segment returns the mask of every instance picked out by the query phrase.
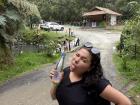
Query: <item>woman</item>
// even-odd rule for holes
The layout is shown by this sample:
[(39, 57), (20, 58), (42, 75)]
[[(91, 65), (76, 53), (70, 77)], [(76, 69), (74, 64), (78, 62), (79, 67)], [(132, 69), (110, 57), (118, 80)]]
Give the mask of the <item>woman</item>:
[(98, 49), (94, 48), (90, 42), (88, 42), (84, 44), (73, 56), (69, 67), (65, 68), (61, 74), (61, 78), (58, 80), (57, 81), (52, 79), (56, 72), (56, 70), (52, 70), (50, 73), (51, 80), (53, 84), (51, 90), (51, 95), (54, 100), (56, 98), (58, 101), (59, 105), (110, 105), (110, 102), (112, 102), (116, 105), (132, 105), (130, 101), (127, 97), (117, 90), (111, 86), (110, 82), (106, 79), (104, 78), (102, 68), (100, 61), (100, 53)]

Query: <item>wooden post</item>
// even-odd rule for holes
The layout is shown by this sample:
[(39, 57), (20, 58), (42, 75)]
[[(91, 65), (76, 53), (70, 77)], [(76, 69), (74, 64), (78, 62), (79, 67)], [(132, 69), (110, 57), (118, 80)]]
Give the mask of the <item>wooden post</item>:
[[(71, 32), (71, 28), (69, 28), (69, 37), (70, 39)], [(71, 50), (70, 45), (70, 40), (68, 40), (69, 44), (69, 52)]]

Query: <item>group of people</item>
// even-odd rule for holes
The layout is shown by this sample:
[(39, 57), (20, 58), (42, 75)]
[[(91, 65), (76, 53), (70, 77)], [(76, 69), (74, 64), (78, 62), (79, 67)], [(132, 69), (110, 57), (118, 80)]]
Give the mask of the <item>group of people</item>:
[[(57, 44), (57, 48), (58, 52), (65, 52), (71, 49), (68, 48), (70, 47), (75, 47), (80, 45), (80, 39), (79, 38), (75, 38), (74, 43), (74, 44), (75, 45), (71, 46), (71, 42), (68, 41), (68, 39), (64, 40), (64, 41)], [(69, 46), (69, 44), (70, 44), (70, 45)]]
[(64, 52), (68, 51), (68, 41), (66, 40), (64, 41), (61, 43), (61, 42), (57, 44), (57, 48), (58, 52)]
[(54, 69), (53, 68), (50, 72), (50, 77), (52, 84), (51, 90), (50, 92), (52, 99), (57, 99), (59, 105), (111, 105), (111, 102), (115, 104), (116, 105), (132, 105), (132, 104), (128, 97), (126, 96), (121, 92), (114, 88), (108, 79), (104, 77), (103, 70), (101, 63), (101, 60), (100, 53), (99, 49), (95, 48), (91, 42), (86, 42), (88, 43), (83, 44), (73, 55), (69, 66), (65, 68), (64, 69), (60, 74), (61, 74), (59, 79), (54, 81), (52, 77), (56, 74), (56, 70)]

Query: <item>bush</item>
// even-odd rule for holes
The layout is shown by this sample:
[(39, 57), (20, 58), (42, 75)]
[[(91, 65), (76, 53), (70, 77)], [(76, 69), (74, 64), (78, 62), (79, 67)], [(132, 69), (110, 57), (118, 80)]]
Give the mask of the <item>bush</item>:
[(98, 27), (101, 28), (105, 28), (107, 26), (105, 21), (102, 21), (101, 23), (100, 21)]

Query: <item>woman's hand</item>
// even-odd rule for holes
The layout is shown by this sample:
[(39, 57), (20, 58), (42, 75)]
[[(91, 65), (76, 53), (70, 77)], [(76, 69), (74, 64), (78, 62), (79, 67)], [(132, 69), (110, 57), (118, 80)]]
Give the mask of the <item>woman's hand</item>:
[(51, 80), (52, 84), (52, 86), (50, 92), (51, 96), (53, 100), (56, 99), (56, 89), (58, 85), (61, 81), (63, 77), (63, 72), (59, 72), (55, 69), (52, 69), (50, 72), (49, 76)]
[(49, 76), (51, 80), (54, 85), (58, 85), (61, 81), (63, 77), (63, 72), (60, 72), (55, 69), (53, 69), (50, 71), (50, 75)]

